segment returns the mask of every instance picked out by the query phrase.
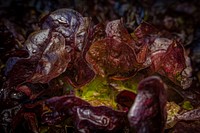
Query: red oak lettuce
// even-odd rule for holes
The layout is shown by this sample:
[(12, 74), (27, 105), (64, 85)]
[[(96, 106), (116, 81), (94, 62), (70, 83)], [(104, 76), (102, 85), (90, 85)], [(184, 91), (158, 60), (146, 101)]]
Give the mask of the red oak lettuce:
[[(166, 121), (166, 102), (172, 100), (169, 98), (170, 89), (176, 90), (181, 98), (185, 100), (191, 99), (196, 100), (197, 95), (198, 83), (194, 85), (196, 88), (191, 91), (192, 78), (191, 75), (192, 70), (189, 57), (180, 39), (165, 31), (156, 28), (150, 24), (142, 21), (137, 28), (133, 27), (126, 28), (126, 24), (122, 20), (115, 20), (95, 25), (90, 17), (84, 17), (79, 13), (71, 9), (59, 9), (43, 17), (40, 22), (40, 28), (35, 32), (29, 35), (22, 49), (16, 50), (12, 53), (4, 44), (13, 44), (13, 37), (20, 39), (16, 36), (11, 36), (11, 42), (6, 43), (8, 36), (15, 33), (11, 31), (7, 34), (5, 39), (1, 39), (4, 47), (0, 46), (0, 50), (4, 49), (9, 52), (5, 57), (0, 60), (1, 65), (6, 60), (5, 70), (1, 68), (1, 72), (5, 71), (5, 76), (1, 74), (3, 84), (0, 91), (0, 117), (0, 132), (68, 132), (68, 130), (73, 130), (73, 132), (85, 132), (90, 133), (97, 132), (123, 132), (121, 133), (136, 132), (140, 133), (147, 132), (164, 132)], [(175, 127), (171, 126), (172, 130), (177, 131), (180, 125), (185, 125), (184, 121), (190, 121), (194, 131), (199, 124), (199, 109), (196, 108), (190, 111), (179, 113), (173, 115)], [(163, 81), (170, 82), (166, 93), (166, 86)], [(189, 88), (187, 91), (183, 89)], [(190, 92), (195, 91), (195, 94)]]

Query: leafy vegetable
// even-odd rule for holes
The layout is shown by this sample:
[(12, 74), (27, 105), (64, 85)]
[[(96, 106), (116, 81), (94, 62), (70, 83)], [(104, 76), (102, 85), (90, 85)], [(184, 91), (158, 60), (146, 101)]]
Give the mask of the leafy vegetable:
[[(191, 67), (185, 65), (188, 65), (187, 60), (187, 56), (186, 58), (184, 54), (184, 50), (183, 48), (180, 44), (179, 42), (173, 42), (168, 49), (165, 56), (164, 61), (161, 67), (161, 72), (158, 72), (165, 75), (170, 79), (175, 82), (178, 82), (184, 89), (188, 88), (191, 84), (192, 83), (191, 74)], [(164, 73), (162, 71), (163, 69)]]
[(189, 111), (186, 112), (177, 116), (177, 119), (180, 120), (190, 121), (195, 120), (199, 120), (200, 117), (199, 114), (200, 109), (199, 108)]
[[(50, 32), (50, 30), (44, 30), (31, 34), (25, 44), (27, 51), (28, 49), (29, 57), (27, 58), (20, 58), (14, 57), (9, 59), (7, 63), (7, 67), (6, 72), (9, 78), (10, 82), (12, 81), (13, 85), (18, 84), (25, 82), (46, 83), (50, 81), (52, 79), (58, 76), (65, 71), (66, 68), (70, 60), (70, 57), (65, 48), (65, 44), (64, 37), (60, 34), (56, 32)], [(18, 66), (20, 66), (20, 69), (18, 69)]]
[[(188, 2), (170, 1), (103, 1), (97, 0), (88, 2), (87, 0), (65, 1), (38, 1), (33, 0), (20, 2), (16, 0), (9, 0), (5, 2), (1, 2), (0, 17), (0, 122), (0, 132), (4, 133), (11, 132), (16, 133), (21, 132), (40, 133), (38, 132), (51, 133), (79, 132), (96, 133), (105, 132), (114, 133), (167, 132), (198, 132), (199, 122), (200, 118), (199, 113), (200, 93), (199, 88), (199, 63), (198, 59), (199, 39), (199, 1)], [(68, 9), (62, 7), (69, 7), (77, 10)]]
[(84, 57), (84, 48), (88, 45), (88, 35), (90, 24), (90, 19), (82, 16), (81, 14), (73, 10), (69, 9), (60, 9), (58, 10), (53, 12), (46, 17), (42, 20), (42, 28), (45, 29), (50, 29), (54, 31), (58, 32), (64, 36), (66, 45), (65, 48), (66, 50), (69, 54), (71, 58), (70, 63), (65, 74), (68, 81), (74, 86), (81, 86), (85, 84), (90, 81), (94, 77), (94, 73), (88, 65)]
[(166, 111), (166, 100), (167, 102), (166, 95), (166, 89), (164, 84), (160, 78), (151, 76), (145, 79), (140, 82), (138, 86), (138, 93), (135, 99), (134, 103), (129, 111), (128, 117), (130, 125), (133, 128), (139, 133), (146, 132), (163, 132), (164, 130), (166, 120), (167, 116)]
[(119, 20), (114, 20), (116, 21), (109, 22), (106, 26), (105, 33), (106, 31), (106, 36), (104, 39), (93, 42), (90, 48), (87, 53), (86, 58), (86, 59), (93, 67), (97, 74), (98, 74), (104, 77), (109, 77), (113, 79), (117, 79), (122, 80), (120, 79), (125, 79), (134, 75), (135, 75), (139, 68), (138, 65), (138, 61), (137, 63), (135, 52), (133, 48), (131, 43), (135, 43), (131, 37), (123, 26), (123, 23)]
[(128, 127), (126, 124), (127, 121), (126, 114), (125, 112), (121, 112), (115, 111), (109, 108), (104, 106), (94, 107), (82, 106), (84, 107), (77, 107), (77, 112), (75, 121), (75, 125), (78, 125), (77, 128), (79, 132), (83, 131), (84, 132), (122, 132)]
[[(181, 42), (176, 39), (170, 37), (166, 37), (166, 33), (159, 33), (157, 29), (149, 24), (147, 23), (142, 23), (133, 33), (138, 46), (139, 46), (139, 51), (146, 51), (146, 52), (147, 53), (143, 52), (143, 59), (139, 59), (145, 64), (143, 65), (147, 67), (149, 66), (150, 68), (149, 73), (151, 74), (155, 72), (167, 77), (169, 79), (180, 86), (185, 89), (190, 87), (192, 83), (191, 73), (192, 71), (190, 60), (186, 54), (182, 45)], [(140, 57), (140, 53), (138, 53), (139, 58)], [(148, 49), (149, 50), (146, 50), (146, 45)]]
[(116, 40), (108, 38), (94, 43), (93, 44), (90, 48), (86, 58), (87, 58), (87, 61), (94, 65), (93, 66), (93, 67), (98, 74), (104, 77), (107, 76), (115, 79), (119, 79), (129, 77), (135, 74), (137, 71), (134, 66), (135, 58), (134, 52), (131, 48), (131, 47), (124, 43), (121, 43)]

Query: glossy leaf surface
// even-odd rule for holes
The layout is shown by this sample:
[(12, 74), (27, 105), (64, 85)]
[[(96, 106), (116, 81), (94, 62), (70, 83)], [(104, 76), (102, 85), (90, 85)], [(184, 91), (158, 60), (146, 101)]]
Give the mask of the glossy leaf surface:
[(164, 130), (166, 119), (166, 107), (165, 109), (166, 103), (166, 93), (165, 86), (160, 78), (151, 76), (145, 79), (140, 82), (138, 86), (138, 92), (134, 102), (130, 110), (129, 111), (128, 117), (130, 124), (131, 127), (135, 129), (138, 133), (147, 132), (163, 132)]
[(60, 122), (62, 120), (71, 117), (76, 130), (79, 132), (83, 132), (82, 131), (90, 133), (94, 132), (103, 132), (101, 131), (110, 132), (116, 132), (124, 129), (121, 129), (121, 125), (125, 125), (127, 121), (125, 112), (116, 111), (104, 106), (93, 107), (88, 103), (81, 99), (73, 96), (63, 96), (59, 97), (55, 97), (47, 100), (46, 101), (44, 105), (48, 107), (48, 110), (42, 114), (42, 118), (43, 122), (48, 124), (49, 125), (53, 125)]
[(85, 47), (89, 45), (88, 38), (88, 34), (90, 26), (90, 18), (84, 17), (79, 13), (73, 10), (69, 9), (60, 9), (55, 11), (43, 18), (43, 22), (42, 28), (45, 29), (50, 29), (54, 31), (58, 32), (64, 36), (66, 45), (65, 48), (70, 55), (71, 59), (70, 64), (68, 68), (66, 73), (66, 77), (70, 83), (74, 86), (81, 86), (85, 84), (91, 80), (94, 76), (94, 73), (85, 61), (84, 56), (85, 56), (84, 49)]
[(113, 133), (122, 132), (125, 128), (129, 127), (126, 124), (127, 121), (126, 114), (125, 112), (121, 112), (115, 111), (107, 107), (103, 106), (95, 107), (87, 106), (83, 106), (81, 107), (77, 107), (76, 118), (74, 122), (77, 126), (77, 130), (80, 132), (86, 132), (90, 133), (95, 132), (104, 132), (109, 133), (107, 132)]
[(133, 49), (125, 43), (120, 43), (120, 42), (116, 40), (111, 38), (107, 38), (97, 42), (93, 43), (89, 50), (86, 59), (87, 57), (87, 61), (93, 65), (93, 67), (97, 73), (104, 77), (106, 76), (110, 76), (116, 79), (121, 78), (128, 76), (130, 76), (138, 71), (137, 70), (134, 66), (135, 66), (134, 61), (135, 63), (135, 55)]
[[(29, 57), (27, 58), (18, 58), (14, 57), (8, 60), (7, 64), (7, 68), (8, 78), (9, 76), (12, 81), (18, 80), (32, 82), (38, 83), (38, 82), (42, 83), (46, 83), (50, 81), (52, 79), (58, 76), (65, 71), (70, 60), (70, 59), (69, 55), (65, 48), (65, 44), (64, 37), (60, 34), (56, 32), (50, 32), (50, 30), (44, 30), (35, 33), (29, 36), (28, 40), (26, 42), (26, 47), (29, 53)], [(20, 65), (20, 70), (19, 68)]]
[[(33, 132), (36, 133), (74, 133), (78, 132), (95, 133), (109, 132), (132, 133), (136, 132), (141, 133), (145, 132), (149, 133), (178, 132), (199, 132), (199, 105), (200, 101), (199, 80), (200, 79), (198, 54), (199, 48), (199, 4), (198, 0), (188, 1), (141, 1), (104, 1), (100, 0), (92, 1), (83, 0), (69, 1), (62, 1), (58, 0), (48, 1), (37, 1), (19, 2), (19, 0), (9, 0), (5, 2), (1, 2), (0, 15), (0, 107), (0, 132), (5, 133)], [(59, 9), (65, 6), (73, 9)], [(42, 19), (38, 21), (39, 16), (42, 16), (47, 13)], [(54, 8), (59, 10), (51, 12)], [(160, 77), (150, 77), (156, 75)]]

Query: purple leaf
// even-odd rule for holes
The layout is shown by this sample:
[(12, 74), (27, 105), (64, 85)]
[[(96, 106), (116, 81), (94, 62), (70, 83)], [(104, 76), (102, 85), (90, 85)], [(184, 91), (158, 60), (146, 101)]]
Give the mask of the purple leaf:
[(43, 103), (46, 108), (48, 108), (48, 111), (43, 110), (45, 111), (41, 114), (42, 121), (43, 123), (47, 123), (48, 125), (52, 125), (60, 122), (64, 119), (73, 116), (75, 112), (76, 112), (75, 107), (79, 106), (90, 105), (90, 104), (83, 100), (74, 96), (68, 95), (64, 95), (66, 96), (55, 97), (48, 99)]
[(78, 132), (88, 132), (86, 133), (101, 132), (111, 133), (122, 132), (125, 128), (129, 127), (125, 124), (127, 124), (127, 119), (126, 115), (128, 115), (124, 112), (118, 111), (116, 111), (104, 106), (95, 107), (89, 106), (83, 106), (81, 107), (77, 107), (76, 110), (76, 114), (74, 123), (76, 127)]
[(66, 95), (67, 96), (55, 97), (54, 97), (45, 101), (43, 106), (47, 107), (46, 108), (46, 112), (45, 109), (41, 116), (42, 118), (43, 123), (50, 125), (58, 124), (58, 123), (67, 118), (72, 117), (72, 121), (75, 128), (78, 132), (84, 131), (89, 133), (96, 132), (104, 131), (105, 132), (115, 132), (123, 130), (122, 126), (123, 128), (128, 127), (127, 124), (127, 116), (126, 118), (127, 113), (125, 112), (120, 111), (116, 111), (110, 108), (104, 106), (94, 107), (90, 105), (90, 104), (83, 100), (74, 96)]
[(182, 114), (178, 114), (177, 117), (178, 120), (191, 121), (200, 120), (200, 108), (196, 108), (198, 109), (194, 109), (190, 111), (188, 111)]
[(111, 21), (107, 23), (105, 31), (108, 38), (109, 37), (115, 39), (118, 41), (123, 42), (127, 42), (125, 43), (130, 44), (134, 42), (131, 36), (128, 32), (126, 28), (124, 26), (122, 20), (113, 20), (115, 21)]
[(131, 76), (135, 74), (138, 70), (136, 67), (136, 62), (135, 55), (134, 51), (130, 46), (123, 42), (120, 42), (112, 38), (105, 38), (105, 39), (95, 42), (92, 44), (86, 56), (86, 60), (92, 65), (97, 74), (98, 74), (104, 77), (106, 76), (110, 76), (111, 78), (118, 79), (123, 79)]
[(160, 133), (164, 131), (165, 124), (166, 120), (166, 116), (167, 116), (165, 107), (166, 105), (166, 92), (164, 83), (163, 83), (159, 77), (152, 76), (145, 79), (140, 82), (138, 86), (138, 93), (134, 102), (130, 110), (129, 111), (128, 117), (130, 124), (131, 127), (135, 129), (138, 133), (149, 132), (149, 133), (160, 132)]
[[(29, 57), (27, 58), (16, 58), (14, 57), (10, 59), (7, 63), (7, 68), (9, 80), (17, 83), (14, 85), (18, 85), (18, 84), (26, 81), (36, 83), (46, 83), (50, 81), (52, 79), (58, 76), (65, 71), (70, 60), (69, 53), (66, 51), (65, 46), (65, 42), (64, 37), (60, 34), (56, 32), (52, 32), (49, 30), (42, 30), (31, 34), (25, 44), (26, 47), (29, 53)], [(15, 80), (21, 80), (16, 82)]]
[(184, 89), (189, 88), (192, 82), (192, 77), (191, 79), (192, 74), (192, 70), (190, 62), (190, 60), (185, 54), (185, 52), (183, 46), (179, 43), (181, 42), (174, 41), (169, 47), (166, 52), (164, 56), (162, 64), (160, 69), (158, 72), (162, 75), (166, 76), (167, 77), (175, 83), (179, 85)]
[(43, 23), (42, 28), (45, 29), (50, 29), (57, 32), (61, 33), (65, 38), (65, 42), (66, 44), (65, 49), (67, 49), (67, 52), (70, 53), (71, 59), (69, 67), (67, 68), (66, 77), (71, 84), (76, 87), (81, 86), (92, 80), (95, 75), (93, 71), (88, 65), (85, 61), (84, 57), (85, 55), (84, 49), (89, 45), (88, 38), (88, 34), (90, 26), (90, 18), (84, 17), (79, 13), (73, 10), (69, 9), (60, 9), (53, 12), (43, 19)]
[(31, 82), (35, 82), (46, 83), (50, 81), (52, 79), (58, 76), (65, 71), (67, 67), (69, 62), (70, 62), (70, 58), (69, 54), (65, 48), (65, 42), (64, 37), (60, 34), (56, 32), (51, 32), (46, 35), (47, 36), (48, 36), (47, 42), (47, 43), (42, 45), (41, 47), (36, 45), (41, 42), (34, 42), (35, 40), (40, 39), (40, 33), (36, 33), (36, 34), (28, 38), (28, 41), (26, 42), (27, 46), (27, 48), (29, 51), (31, 57), (29, 58), (37, 58), (38, 55), (39, 57), (37, 67), (35, 72), (30, 79)]
[(64, 36), (66, 44), (66, 48), (68, 51), (72, 56), (72, 61), (78, 59), (76, 58), (80, 58), (82, 55), (83, 50), (88, 40), (87, 40), (90, 23), (91, 22), (90, 18), (84, 17), (79, 13), (73, 10), (69, 9), (60, 9), (55, 11), (43, 18), (42, 27), (44, 29), (50, 29), (54, 31), (58, 32)]

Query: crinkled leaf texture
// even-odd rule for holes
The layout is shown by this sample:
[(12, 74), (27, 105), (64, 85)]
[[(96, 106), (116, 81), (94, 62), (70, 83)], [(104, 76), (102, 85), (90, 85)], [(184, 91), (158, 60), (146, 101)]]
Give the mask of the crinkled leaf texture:
[(45, 30), (42, 30), (34, 33), (29, 36), (25, 44), (27, 51), (28, 49), (29, 57), (27, 58), (20, 58), (14, 57), (9, 59), (7, 63), (7, 71), (8, 79), (12, 82), (14, 82), (16, 86), (17, 85), (23, 82), (43, 83), (47, 83), (48, 82), (52, 79), (58, 76), (65, 71), (67, 67), (70, 60), (70, 58), (69, 54), (65, 48), (65, 41), (63, 36), (57, 32), (52, 32), (48, 29)]
[[(169, 64), (175, 64), (170, 66), (174, 66), (174, 68), (172, 67), (170, 67), (174, 69), (171, 69), (171, 74), (167, 72), (168, 68), (168, 66), (163, 67), (165, 70), (167, 77), (176, 83), (180, 85), (181, 85), (182, 88), (185, 89), (190, 87), (192, 83), (192, 69), (189, 57), (186, 55), (185, 54), (183, 46), (179, 44), (175, 44), (170, 47), (172, 47), (171, 50), (167, 51), (167, 54), (165, 60), (164, 64), (165, 62), (166, 64), (168, 59)], [(173, 56), (169, 56), (173, 54), (175, 56), (171, 57)]]
[[(184, 48), (181, 43), (182, 42), (175, 40), (177, 39), (171, 38), (167, 33), (165, 36), (165, 34), (161, 32), (159, 33), (157, 29), (150, 25), (150, 24), (143, 22), (140, 26), (136, 28), (133, 34), (134, 34), (135, 40), (138, 47), (138, 51), (145, 51), (146, 45), (148, 48), (144, 62), (144, 65), (148, 67), (148, 65), (150, 69), (148, 70), (151, 74), (156, 72), (164, 76), (165, 76), (176, 84), (180, 86), (185, 89), (185, 88), (189, 88), (192, 82), (191, 74), (192, 70), (189, 57), (185, 54)], [(138, 54), (137, 53), (137, 49), (135, 54), (140, 55)]]
[(9, 59), (7, 63), (7, 67), (6, 72), (12, 83), (17, 85), (23, 82), (32, 82), (36, 83), (38, 82), (42, 83), (46, 83), (63, 73), (67, 68), (66, 76), (68, 80), (72, 85), (76, 86), (80, 86), (85, 84), (91, 80), (95, 75), (92, 69), (88, 65), (83, 56), (84, 47), (87, 43), (87, 39), (89, 27), (90, 19), (88, 18), (84, 18), (77, 12), (73, 10), (65, 9), (60, 9), (50, 14), (44, 18), (42, 26), (43, 30), (36, 32), (30, 35), (25, 44), (29, 54), (29, 58), (22, 58), (14, 57)]
[(95, 74), (85, 60), (84, 48), (88, 45), (88, 34), (90, 26), (90, 18), (84, 17), (79, 13), (73, 10), (69, 9), (60, 9), (53, 12), (46, 17), (42, 20), (42, 28), (45, 29), (50, 29), (57, 32), (61, 33), (64, 36), (66, 45), (65, 44), (65, 48), (70, 55), (71, 59), (70, 63), (67, 69), (66, 76), (67, 79), (73, 86), (78, 87), (76, 86), (81, 86), (89, 82), (95, 75)]
[(88, 51), (86, 55), (86, 59), (92, 66), (96, 73), (104, 77), (109, 77), (116, 80), (121, 80), (126, 79), (136, 74), (139, 69), (141, 69), (142, 65), (137, 59), (138, 58), (136, 54), (135, 53), (134, 45), (134, 41), (124, 26), (121, 20), (110, 21), (106, 26), (105, 29), (106, 36), (103, 39), (93, 42)]
[(128, 117), (130, 125), (133, 128), (139, 133), (150, 132), (148, 133), (153, 133), (158, 132), (162, 133), (164, 130), (166, 119), (166, 107), (165, 109), (166, 103), (166, 89), (164, 84), (160, 78), (155, 76), (151, 76), (143, 80), (139, 83), (138, 89), (138, 93), (132, 106), (130, 110), (129, 111)]
[(79, 106), (90, 105), (90, 104), (83, 100), (77, 97), (69, 95), (65, 95), (63, 96), (50, 98), (43, 102), (43, 107), (44, 105), (47, 109), (48, 110), (44, 110), (42, 114), (41, 113), (42, 123), (47, 123), (45, 124), (52, 125), (57, 124), (63, 120), (68, 118), (69, 117), (73, 116), (75, 112), (76, 112), (75, 107)]
[[(17, 57), (13, 57), (8, 60), (6, 66), (6, 73), (7, 79), (0, 92), (0, 96), (2, 108), (4, 114), (1, 114), (8, 124), (1, 126), (8, 128), (10, 123), (13, 131), (23, 125), (27, 126), (21, 129), (35, 132), (39, 132), (39, 126), (55, 127), (55, 125), (66, 125), (71, 124), (76, 132), (98, 133), (103, 132), (123, 132), (124, 130), (128, 132), (130, 127), (139, 133), (148, 132), (153, 132), (163, 133), (166, 121), (166, 97), (165, 86), (159, 77), (148, 77), (140, 82), (138, 88), (138, 94), (127, 91), (137, 87), (133, 85), (117, 84), (137, 74), (139, 79), (155, 73), (165, 76), (175, 83), (182, 86), (182, 88), (188, 88), (191, 83), (191, 68), (189, 59), (185, 53), (184, 48), (180, 42), (175, 39), (163, 34), (144, 21), (132, 34), (129, 34), (122, 21), (117, 20), (106, 23), (101, 23), (92, 28), (90, 18), (84, 17), (79, 13), (70, 9), (60, 9), (49, 14), (41, 20), (42, 26), (40, 30), (30, 35), (25, 43), (25, 49), (29, 55), (27, 57), (26, 52)], [(179, 121), (175, 127), (175, 132), (181, 124), (188, 126), (181, 121), (191, 121), (194, 131), (199, 124), (199, 109), (196, 109), (174, 116)], [(73, 95), (56, 96), (64, 93), (63, 84), (66, 80), (75, 87), (82, 89), (82, 99)], [(16, 106), (20, 106), (15, 113), (5, 113), (7, 109)], [(56, 78), (60, 75), (60, 83), (53, 83), (52, 79)], [(93, 80), (96, 74), (101, 75), (102, 80)], [(49, 83), (48, 89), (40, 87), (46, 83)], [(147, 74), (139, 73), (141, 69), (146, 69)], [(90, 100), (96, 105), (94, 105), (84, 100)], [(117, 105), (117, 110), (111, 109)], [(105, 106), (96, 106), (100, 104)], [(43, 99), (51, 97), (50, 99)]]
[(104, 77), (107, 76), (111, 76), (116, 79), (121, 78), (128, 76), (130, 76), (138, 70), (133, 66), (135, 66), (134, 61), (135, 63), (135, 57), (133, 49), (125, 43), (123, 43), (111, 38), (107, 38), (93, 43), (88, 52), (87, 57), (86, 57), (88, 62), (90, 62), (93, 66), (97, 73)]
[[(158, 73), (165, 76), (175, 83), (179, 85), (183, 88), (187, 88), (191, 85), (192, 81), (191, 74), (191, 68), (190, 61), (186, 54), (182, 45), (180, 42), (161, 33), (159, 33), (157, 29), (148, 23), (144, 22), (137, 28), (135, 30), (132, 38), (131, 36), (123, 25), (123, 21), (119, 20), (108, 22), (106, 26), (98, 25), (96, 27), (99, 34), (95, 33), (94, 38), (90, 47), (86, 55), (86, 59), (92, 66), (96, 73), (104, 77), (108, 77), (112, 79), (119, 80), (123, 80), (135, 75), (139, 70), (146, 68), (151, 68), (146, 70), (151, 74)], [(105, 36), (102, 36), (103, 30), (102, 30), (105, 26)], [(96, 39), (95, 37), (100, 35), (102, 39)]]
[(171, 41), (171, 43), (168, 47), (166, 51), (163, 56), (163, 58), (161, 54), (161, 59), (163, 60), (159, 62), (161, 65), (159, 71), (158, 69), (158, 73), (165, 76), (175, 83), (179, 85), (184, 89), (189, 88), (192, 82), (192, 77), (191, 79), (192, 74), (192, 70), (189, 57), (186, 56), (185, 53), (183, 46), (179, 43), (181, 42), (173, 41)]
[(127, 113), (126, 112), (116, 111), (112, 109), (105, 106), (92, 107), (90, 106), (84, 106), (80, 107), (77, 107), (76, 110), (76, 118), (74, 122), (79, 132), (84, 132), (91, 133), (96, 132), (100, 133), (101, 132), (112, 133), (123, 132), (123, 130), (129, 126), (125, 125), (127, 124), (127, 116), (126, 118)]
[(112, 109), (105, 106), (102, 106), (94, 107), (85, 101), (77, 97), (68, 95), (64, 96), (56, 97), (46, 100), (43, 106), (47, 106), (45, 107), (49, 109), (41, 115), (43, 122), (43, 123), (47, 123), (49, 125), (57, 124), (58, 123), (62, 120), (67, 118), (72, 117), (72, 121), (75, 129), (79, 132), (88, 132), (86, 133), (100, 132), (104, 131), (105, 132), (116, 132), (124, 129), (120, 127), (127, 127), (126, 122), (127, 124), (127, 119), (126, 117), (127, 113), (125, 112), (120, 111), (116, 111)]
[[(56, 32), (50, 32), (50, 36), (49, 34), (45, 35), (48, 36), (48, 39), (43, 41), (47, 41), (46, 48), (44, 46), (40, 46), (38, 41), (38, 39), (42, 36), (38, 33), (30, 37), (26, 43), (27, 48), (29, 52), (30, 56), (34, 56), (32, 58), (36, 57), (36, 56), (40, 55), (41, 58), (38, 60), (38, 64), (36, 69), (36, 73), (34, 74), (30, 80), (34, 82), (40, 82), (45, 83), (58, 76), (65, 71), (70, 60), (70, 58), (69, 54), (65, 48), (65, 42), (64, 38), (60, 33)], [(48, 29), (47, 32), (49, 31)]]
[(80, 25), (83, 24), (83, 20), (84, 22), (82, 15), (74, 10), (70, 9), (59, 9), (55, 11), (44, 17), (41, 22), (42, 24), (42, 28), (45, 29), (53, 29), (58, 32), (64, 35), (65, 37), (69, 39), (75, 35), (78, 30)]
[(194, 109), (190, 111), (186, 112), (182, 114), (178, 114), (177, 117), (178, 120), (191, 121), (199, 120), (198, 121), (200, 120), (200, 108), (196, 108), (198, 109)]

